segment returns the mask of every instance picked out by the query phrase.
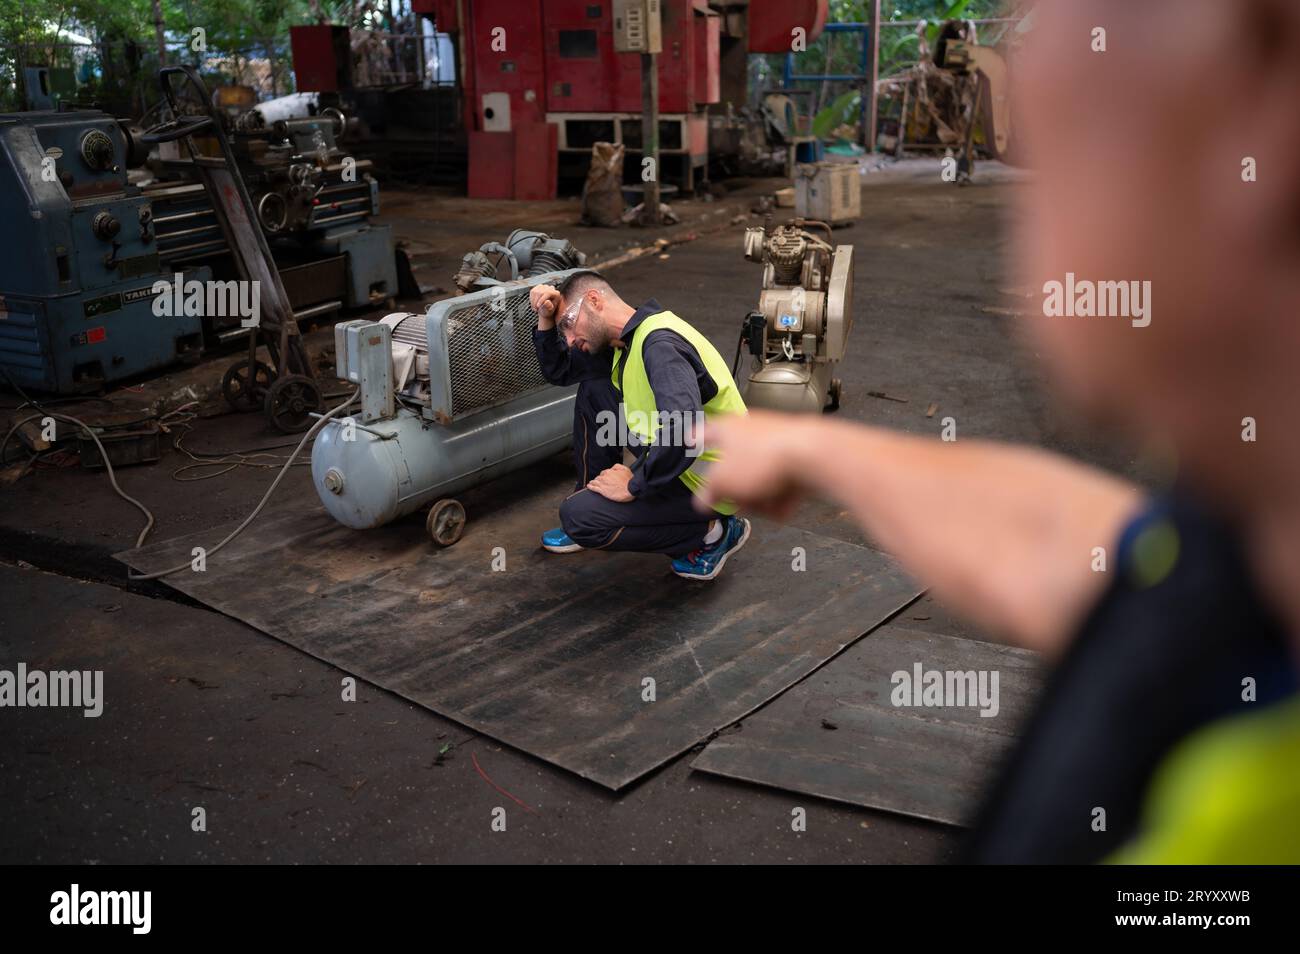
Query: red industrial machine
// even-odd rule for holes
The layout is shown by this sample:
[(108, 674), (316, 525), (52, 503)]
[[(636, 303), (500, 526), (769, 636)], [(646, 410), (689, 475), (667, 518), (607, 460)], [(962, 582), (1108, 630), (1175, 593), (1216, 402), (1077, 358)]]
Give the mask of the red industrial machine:
[(795, 37), (794, 30), (798, 27), (804, 31), (804, 40), (809, 44), (819, 37), (825, 25), (828, 14), (828, 0), (755, 0), (748, 5), (748, 50), (752, 53), (786, 53), (791, 51)]
[(532, 199), (555, 197), (557, 140), (545, 117), (545, 64), (541, 39), (543, 34), (542, 3), (538, 0), (463, 0), (458, 11), (461, 72), (464, 95), (464, 114), (469, 125), (469, 193), (470, 197)]
[[(412, 0), (413, 11), (433, 18), (437, 31), (454, 36), (468, 139), (468, 185), (470, 197), (535, 199), (555, 196), (558, 174), (582, 176), (595, 141), (619, 142), (626, 147), (629, 178), (639, 178), (642, 104), (640, 54), (615, 52), (614, 0)], [(708, 107), (728, 99), (738, 108), (745, 105), (746, 52), (786, 52), (798, 27), (809, 44), (818, 38), (826, 22), (829, 0), (659, 0), (662, 48), (658, 54), (660, 178), (690, 192), (708, 161)], [(316, 73), (328, 72), (327, 45), (337, 41), (322, 35), (294, 39), (295, 65), (301, 48)]]
[(290, 26), (290, 39), (297, 92), (338, 92), (351, 86), (351, 55), (349, 31), (347, 27), (331, 25)]
[[(623, 143), (629, 156), (627, 165), (639, 172), (642, 100), (640, 55), (614, 52), (612, 0), (543, 0), (547, 119), (559, 128), (558, 150), (585, 160), (595, 141)], [(719, 51), (720, 17), (702, 0), (661, 0), (662, 52), (657, 56), (659, 95), (659, 149), (663, 180), (676, 182), (684, 191), (693, 188), (696, 172), (707, 164), (707, 105), (719, 101)]]

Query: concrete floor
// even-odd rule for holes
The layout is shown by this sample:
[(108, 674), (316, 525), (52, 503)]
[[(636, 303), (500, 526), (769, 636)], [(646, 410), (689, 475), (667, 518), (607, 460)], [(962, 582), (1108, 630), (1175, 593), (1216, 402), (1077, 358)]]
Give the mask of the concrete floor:
[[(140, 516), (112, 494), (104, 477), (73, 468), (30, 472), (0, 493), (0, 667), (104, 669), (107, 702), (99, 720), (66, 710), (7, 710), (0, 745), (0, 862), (442, 862), (446, 861), (727, 862), (923, 862), (952, 858), (960, 833), (954, 829), (691, 773), (687, 754), (617, 796), (363, 683), (354, 704), (340, 701), (341, 672), (156, 584), (129, 584), (111, 554), (134, 544)], [(1018, 174), (993, 164), (981, 165), (976, 183), (962, 190), (940, 180), (938, 161), (908, 160), (865, 179), (862, 218), (835, 238), (855, 246), (855, 315), (841, 416), (921, 433), (936, 433), (944, 416), (956, 417), (960, 436), (1004, 438), (1052, 447), (1132, 474), (1134, 462), (1106, 454), (1068, 428), (1044, 399), (1031, 360), (1008, 334), (1009, 315), (1025, 303), (1004, 273), (1005, 211)], [(660, 231), (579, 229), (574, 201), (518, 205), (408, 192), (384, 192), (384, 217), (406, 243), (421, 284), (438, 298), (465, 251), (521, 225), (567, 236), (599, 263), (662, 235), (679, 244), (618, 266), (608, 275), (629, 302), (653, 296), (702, 329), (729, 360), (743, 316), (756, 298), (761, 270), (741, 257), (741, 225), (732, 223), (765, 184), (753, 183), (720, 201), (681, 203), (682, 225)], [(187, 459), (171, 451), (159, 464), (120, 472), (121, 486), (155, 511), (159, 539), (241, 518), (263, 493), (274, 471), (245, 468), (197, 484), (171, 478)], [(257, 415), (223, 414), (219, 399), (207, 405), (187, 443), (197, 450), (282, 444)], [(121, 408), (139, 407), (187, 388), (207, 397), (230, 357), (109, 394)], [(810, 501), (792, 522), (817, 532), (869, 545), (841, 511)], [(981, 637), (925, 597), (899, 617), (910, 628)], [(296, 469), (281, 486), (273, 507), (315, 505), (306, 469)], [(476, 502), (509, 500), (509, 479), (462, 496), (472, 519)], [(788, 823), (795, 805), (808, 809), (807, 832), (793, 833)], [(491, 810), (508, 806), (508, 831), (491, 831)], [(193, 808), (207, 810), (207, 833), (190, 831)], [(308, 335), (316, 353), (332, 340), (328, 327)], [(87, 403), (69, 413), (101, 416), (106, 408)], [(543, 472), (559, 476), (565, 463), (557, 458)]]

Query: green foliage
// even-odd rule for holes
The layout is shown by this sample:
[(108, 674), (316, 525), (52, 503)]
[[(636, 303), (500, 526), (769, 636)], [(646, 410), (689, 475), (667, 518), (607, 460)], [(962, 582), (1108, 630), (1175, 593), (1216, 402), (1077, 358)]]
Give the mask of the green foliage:
[(841, 93), (831, 104), (817, 113), (812, 122), (812, 134), (820, 138), (828, 137), (835, 128), (843, 124), (853, 122), (858, 118), (862, 100), (860, 91), (855, 89)]
[[(980, 19), (1005, 16), (1009, 5), (1004, 0), (886, 0), (882, 4), (881, 16), (889, 21), (910, 26), (886, 26), (880, 30), (880, 76), (887, 76), (913, 64), (919, 53), (919, 38), (914, 28), (918, 21), (926, 21), (926, 38), (932, 45), (944, 20), (960, 18)], [(811, 75), (819, 74), (855, 73), (860, 70), (860, 34), (826, 34), (795, 57), (795, 72)], [(869, 22), (873, 0), (830, 0), (829, 22)], [(769, 72), (779, 77), (783, 68), (784, 54), (774, 54), (767, 57)]]
[[(102, 72), (104, 55), (124, 58), (128, 42), (136, 44), (140, 55), (138, 88), (129, 95), (136, 102), (156, 96), (157, 40), (154, 19), (154, 0), (0, 0), (0, 111), (20, 108), (22, 66), (73, 66), (89, 57), (95, 70)], [(371, 28), (393, 29), (387, 1), (375, 3), (376, 12), (367, 14), (362, 0), (266, 0), (156, 0), (162, 15), (169, 62), (190, 62), (210, 72), (222, 64), (227, 74), (250, 57), (270, 58), (278, 75), (280, 92), (288, 91), (289, 26), (315, 22), (315, 7), (328, 22), (359, 26), (368, 16)], [(60, 29), (91, 41), (96, 49), (74, 48)], [(190, 43), (195, 28), (203, 29), (206, 53), (193, 50)], [(86, 87), (88, 97), (102, 92), (107, 80), (103, 76)]]
[[(920, 52), (920, 38), (915, 25), (924, 20), (927, 44), (933, 45), (943, 22), (950, 19), (982, 19), (1006, 16), (1010, 5), (1006, 0), (883, 0), (881, 12), (884, 19), (901, 25), (883, 27), (879, 32), (879, 76), (886, 77), (915, 65)], [(861, 34), (840, 34), (824, 33), (817, 42), (795, 55), (795, 72), (805, 75), (832, 74), (855, 74), (861, 71)], [(826, 82), (817, 99), (817, 105), (812, 124), (814, 135), (825, 136), (841, 124), (856, 122), (860, 115), (862, 82)], [(830, 0), (829, 22), (869, 23), (875, 0)], [(785, 59), (783, 53), (766, 56), (767, 72), (779, 83)], [(800, 88), (809, 89), (808, 83), (799, 83)], [(821, 106), (830, 97), (829, 105)]]
[(957, 0), (940, 15), (936, 21), (927, 25), (926, 30), (927, 41), (932, 44), (936, 41), (942, 23), (948, 20), (964, 17), (966, 8), (970, 5), (970, 0)]

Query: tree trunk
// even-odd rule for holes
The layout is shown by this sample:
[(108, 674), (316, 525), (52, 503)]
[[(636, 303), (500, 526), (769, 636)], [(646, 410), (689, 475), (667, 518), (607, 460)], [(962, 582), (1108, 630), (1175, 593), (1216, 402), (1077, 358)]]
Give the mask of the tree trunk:
[(277, 72), (277, 63), (274, 50), (274, 42), (271, 38), (264, 41), (268, 59), (269, 71), (269, 75), (271, 86), (271, 94), (272, 98), (278, 95)]
[(153, 20), (158, 48), (159, 67), (167, 65), (167, 58), (164, 29), (164, 22), (160, 0), (152, 0)]
[(49, 59), (49, 66), (52, 68), (58, 65), (57, 61), (59, 36), (63, 27), (64, 15), (61, 10), (59, 20), (55, 30), (51, 47)]

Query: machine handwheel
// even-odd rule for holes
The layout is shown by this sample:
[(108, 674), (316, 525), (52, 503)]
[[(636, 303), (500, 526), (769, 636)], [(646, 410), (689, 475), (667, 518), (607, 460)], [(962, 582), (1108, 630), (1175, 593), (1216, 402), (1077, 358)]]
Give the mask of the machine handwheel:
[(319, 387), (313, 379), (304, 375), (292, 374), (277, 378), (266, 391), (263, 408), (268, 421), (282, 433), (290, 434), (305, 430), (312, 422), (311, 413), (322, 411), (323, 402)]
[(249, 361), (247, 359), (231, 364), (223, 376), (221, 386), (223, 397), (235, 411), (248, 412), (256, 410), (263, 402), (265, 394), (274, 380), (274, 373), (269, 366), (259, 361), (255, 362), (251, 376), (249, 370)]
[(463, 505), (455, 499), (443, 499), (436, 502), (430, 510), (426, 520), (426, 527), (432, 540), (439, 545), (445, 547), (455, 544), (462, 536), (466, 522), (466, 515)]
[(196, 115), (183, 115), (144, 131), (139, 137), (140, 141), (149, 145), (175, 141), (205, 131), (213, 125), (211, 117)]

